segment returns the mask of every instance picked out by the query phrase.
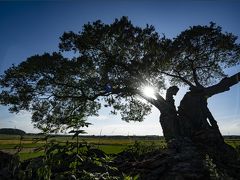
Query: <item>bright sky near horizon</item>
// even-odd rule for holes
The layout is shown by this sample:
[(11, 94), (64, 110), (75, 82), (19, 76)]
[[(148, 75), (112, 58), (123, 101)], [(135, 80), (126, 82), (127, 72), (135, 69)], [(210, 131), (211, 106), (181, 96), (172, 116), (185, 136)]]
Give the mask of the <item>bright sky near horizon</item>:
[[(185, 0), (180, 1), (168, 0), (163, 1), (153, 0), (103, 0), (99, 1), (95, 0), (67, 1), (62, 0), (58, 1), (11, 1), (10, 2), (0, 1), (0, 75), (13, 64), (18, 64), (33, 55), (48, 52), (58, 51), (59, 37), (66, 31), (72, 31), (76, 32), (81, 31), (83, 24), (95, 21), (99, 19), (106, 23), (111, 23), (116, 18), (127, 15), (134, 25), (143, 26), (147, 24), (154, 25), (157, 31), (164, 34), (169, 38), (173, 38), (188, 27), (194, 25), (205, 25), (212, 21), (223, 27), (224, 31), (231, 32), (240, 37), (240, 13), (239, 9), (240, 5), (240, 1), (234, 0), (209, 1), (207, 0)], [(90, 117), (89, 120), (93, 125), (85, 130), (90, 134), (115, 135), (162, 135), (162, 131), (159, 122), (159, 112), (155, 109), (142, 123), (128, 123), (121, 121), (120, 116), (115, 116), (109, 115), (110, 111), (107, 109), (101, 109), (98, 117)], [(209, 99), (209, 107), (215, 118), (218, 122), (221, 132), (226, 135), (240, 135), (240, 82), (227, 92), (216, 96)], [(17, 114), (12, 114), (8, 112), (7, 107), (0, 106), (0, 128), (11, 127), (15, 127), (30, 132), (38, 132), (31, 123), (31, 114), (24, 112)], [(182, 88), (175, 99), (178, 106), (180, 100), (183, 96), (186, 89)], [(240, 71), (240, 65), (226, 71), (231, 75)]]

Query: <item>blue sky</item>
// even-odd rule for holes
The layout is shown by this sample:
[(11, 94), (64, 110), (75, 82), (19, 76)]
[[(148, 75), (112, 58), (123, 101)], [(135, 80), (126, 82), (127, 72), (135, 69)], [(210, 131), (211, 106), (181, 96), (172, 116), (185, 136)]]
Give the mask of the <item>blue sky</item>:
[[(127, 15), (134, 25), (143, 26), (149, 24), (154, 25), (156, 29), (159, 33), (164, 33), (168, 38), (172, 38), (190, 26), (207, 24), (212, 21), (223, 27), (224, 31), (231, 32), (240, 37), (240, 25), (239, 21), (240, 15), (240, 1), (234, 0), (214, 0), (210, 1), (206, 0), (200, 0), (196, 1), (192, 0), (167, 1), (147, 0), (103, 0), (95, 1), (91, 0), (67, 1), (24, 1), (0, 2), (0, 74), (13, 64), (18, 64), (30, 56), (47, 52), (58, 51), (59, 38), (64, 31), (80, 31), (84, 23), (91, 22), (100, 19), (105, 23), (111, 23), (116, 18)], [(88, 119), (93, 125), (86, 129), (89, 134), (99, 134), (102, 130), (102, 134), (111, 135), (115, 134), (124, 135), (162, 135), (162, 131), (159, 123), (159, 112), (155, 109), (142, 123), (128, 123), (121, 121), (119, 116), (110, 116), (108, 109), (101, 109), (99, 117), (92, 117)], [(240, 135), (240, 83), (232, 87), (230, 91), (213, 97), (209, 101), (209, 107), (217, 121), (223, 134), (236, 134)], [(11, 114), (7, 111), (7, 107), (0, 106), (0, 128), (7, 127), (16, 127), (24, 130), (28, 132), (37, 132), (31, 124), (30, 113), (22, 112), (19, 114)], [(240, 67), (237, 66), (226, 71), (231, 75), (240, 71)], [(175, 101), (178, 104), (186, 89), (182, 88)]]

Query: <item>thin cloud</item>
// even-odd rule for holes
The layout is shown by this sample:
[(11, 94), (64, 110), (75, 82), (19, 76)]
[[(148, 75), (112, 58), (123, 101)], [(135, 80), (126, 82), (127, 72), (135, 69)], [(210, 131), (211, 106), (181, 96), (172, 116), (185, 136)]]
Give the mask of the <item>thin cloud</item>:
[(89, 117), (88, 120), (110, 120), (111, 119), (110, 116), (104, 115), (98, 115), (100, 116)]
[(18, 122), (15, 120), (8, 120), (9, 123), (16, 124)]
[(220, 122), (219, 125), (220, 130), (223, 135), (240, 135), (240, 124), (239, 120), (240, 122), (239, 118), (238, 120), (236, 120), (229, 122)]

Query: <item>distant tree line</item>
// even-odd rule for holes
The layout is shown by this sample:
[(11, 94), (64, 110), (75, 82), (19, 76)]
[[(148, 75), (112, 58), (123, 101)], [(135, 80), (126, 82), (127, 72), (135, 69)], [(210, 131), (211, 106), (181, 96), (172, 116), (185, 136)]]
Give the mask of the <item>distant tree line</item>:
[(27, 133), (23, 131), (24, 130), (9, 128), (3, 128), (1, 129), (0, 130), (0, 134), (4, 134), (15, 135), (24, 135)]

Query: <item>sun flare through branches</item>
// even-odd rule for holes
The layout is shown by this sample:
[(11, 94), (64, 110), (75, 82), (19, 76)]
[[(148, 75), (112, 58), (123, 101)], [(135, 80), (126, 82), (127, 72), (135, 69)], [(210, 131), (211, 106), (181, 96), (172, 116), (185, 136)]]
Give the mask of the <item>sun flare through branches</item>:
[(154, 88), (150, 86), (144, 86), (142, 90), (142, 91), (144, 95), (144, 96), (149, 97), (155, 99), (156, 99), (155, 92)]

